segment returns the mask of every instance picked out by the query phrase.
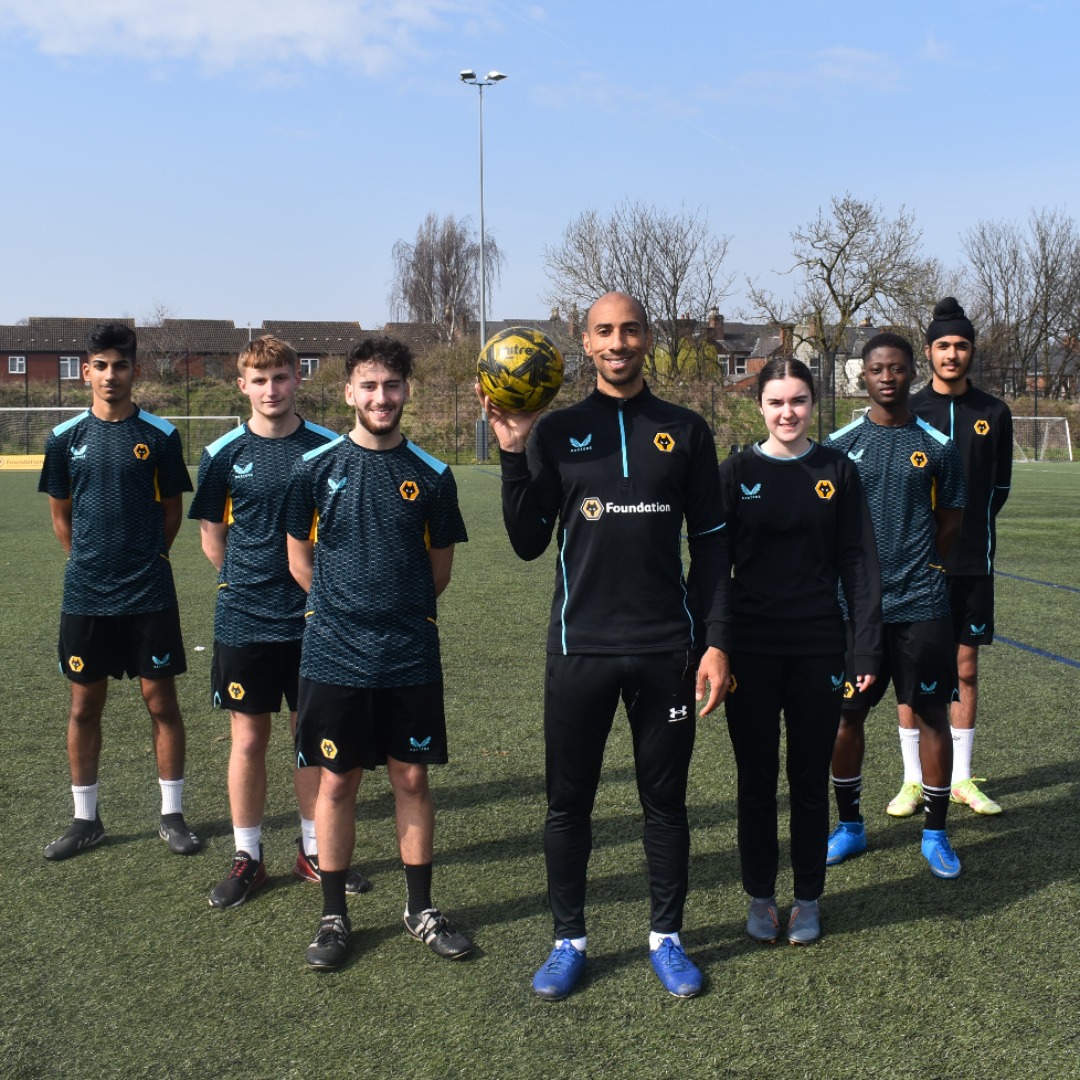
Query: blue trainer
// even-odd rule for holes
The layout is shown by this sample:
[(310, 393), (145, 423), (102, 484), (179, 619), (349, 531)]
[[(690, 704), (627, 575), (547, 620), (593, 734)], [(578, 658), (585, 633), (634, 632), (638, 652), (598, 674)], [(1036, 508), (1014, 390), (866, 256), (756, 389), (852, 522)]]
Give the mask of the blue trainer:
[(826, 865), (830, 866), (839, 864), (849, 858), (865, 852), (867, 848), (867, 842), (864, 823), (845, 822), (841, 821), (830, 835), (828, 841)]
[(961, 863), (950, 843), (944, 830), (924, 830), (922, 835), (921, 852), (928, 862), (932, 873), (939, 878), (951, 879), (959, 876), (961, 869)]
[(657, 948), (650, 951), (650, 958), (652, 966), (664, 987), (671, 994), (679, 998), (690, 998), (697, 995), (702, 989), (703, 980), (702, 973), (686, 954), (681, 945), (676, 943), (669, 937), (664, 937)]
[(563, 939), (557, 943), (547, 959), (534, 976), (532, 985), (535, 993), (548, 1000), (559, 1000), (569, 995), (574, 988), (585, 968), (586, 954), (573, 946), (569, 939)]

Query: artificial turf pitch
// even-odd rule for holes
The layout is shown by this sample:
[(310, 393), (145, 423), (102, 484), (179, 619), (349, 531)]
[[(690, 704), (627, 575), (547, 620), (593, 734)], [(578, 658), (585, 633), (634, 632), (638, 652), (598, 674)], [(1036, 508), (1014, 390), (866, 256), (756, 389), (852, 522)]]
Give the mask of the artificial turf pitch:
[[(870, 718), (864, 793), (870, 852), (830, 871), (822, 906), (826, 937), (809, 949), (759, 946), (746, 937), (735, 841), (734, 768), (722, 715), (701, 721), (691, 780), (692, 862), (684, 944), (708, 975), (706, 993), (683, 1003), (664, 994), (646, 960), (648, 902), (626, 722), (616, 721), (596, 809), (589, 898), (589, 970), (579, 989), (561, 1004), (541, 1002), (530, 992), (530, 977), (551, 946), (540, 839), (544, 805), (540, 691), (553, 556), (526, 565), (513, 557), (501, 526), (497, 467), (455, 468), (471, 541), (458, 549), (453, 581), (440, 606), (452, 763), (433, 771), (438, 811), (435, 899), (478, 944), (473, 958), (443, 962), (402, 932), (404, 886), (395, 851), (392, 804), (382, 772), (365, 777), (358, 816), (359, 859), (375, 890), (350, 901), (355, 934), (348, 966), (333, 975), (313, 975), (302, 962), (320, 912), (319, 889), (289, 877), (299, 830), (289, 783), (291, 756), (284, 715), (275, 730), (265, 844), (272, 884), (239, 909), (213, 911), (206, 895), (227, 870), (233, 851), (225, 781), (229, 745), (227, 718), (207, 702), (215, 575), (199, 551), (197, 527), (187, 522), (172, 552), (190, 668), (179, 684), (189, 738), (185, 813), (207, 844), (198, 857), (173, 857), (156, 835), (158, 797), (148, 723), (135, 684), (113, 683), (105, 719), (100, 798), (108, 842), (64, 864), (46, 863), (41, 851), (70, 821), (71, 800), (64, 748), (67, 688), (56, 667), (55, 640), (63, 561), (33, 474), (0, 475), (0, 599), (3, 605), (0, 836), (5, 863), (0, 886), (0, 1077), (151, 1077), (670, 1078), (681, 1077), (1042, 1077), (1078, 1075), (1080, 992), (1073, 938), (1080, 906), (1077, 779), (1080, 751), (1074, 712), (1080, 656), (1080, 465), (1018, 465), (999, 532), (998, 630), (1010, 642), (985, 650), (975, 768), (1006, 813), (985, 819), (953, 806), (948, 825), (964, 871), (956, 882), (934, 879), (918, 853), (918, 821), (888, 819), (883, 809), (902, 779), (894, 715), (885, 703)], [(790, 879), (782, 849), (780, 897), (790, 903)]]

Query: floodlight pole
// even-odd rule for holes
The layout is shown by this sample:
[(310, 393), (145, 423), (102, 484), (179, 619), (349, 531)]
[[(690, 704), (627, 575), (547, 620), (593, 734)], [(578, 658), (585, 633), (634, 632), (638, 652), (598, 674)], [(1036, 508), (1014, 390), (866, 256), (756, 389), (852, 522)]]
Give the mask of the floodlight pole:
[(480, 234), (479, 267), (480, 307), (479, 315), (480, 325), (480, 348), (482, 349), (487, 340), (486, 323), (486, 276), (485, 257), (486, 239), (484, 209), (484, 151), (483, 128), (483, 91), (485, 87), (492, 86), (506, 78), (506, 74), (491, 70), (484, 78), (478, 78), (473, 70), (467, 69), (460, 73), (459, 78), (466, 85), (474, 86), (478, 89), (479, 111), (479, 224)]

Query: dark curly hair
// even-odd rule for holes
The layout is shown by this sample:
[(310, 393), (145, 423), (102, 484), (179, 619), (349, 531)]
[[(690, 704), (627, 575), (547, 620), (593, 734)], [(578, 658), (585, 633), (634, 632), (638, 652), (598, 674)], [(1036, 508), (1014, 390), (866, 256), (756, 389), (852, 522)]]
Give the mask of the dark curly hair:
[(373, 361), (380, 362), (406, 380), (410, 379), (413, 368), (413, 356), (408, 346), (399, 340), (384, 335), (353, 342), (350, 346), (345, 359), (345, 371), (346, 379), (350, 378), (353, 371), (358, 364)]

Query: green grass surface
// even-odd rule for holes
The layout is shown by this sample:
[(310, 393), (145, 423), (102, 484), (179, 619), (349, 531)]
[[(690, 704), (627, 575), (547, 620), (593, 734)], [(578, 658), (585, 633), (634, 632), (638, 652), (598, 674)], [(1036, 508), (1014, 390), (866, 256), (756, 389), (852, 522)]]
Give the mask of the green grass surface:
[[(441, 614), (452, 760), (434, 773), (438, 811), (435, 898), (479, 944), (471, 960), (444, 962), (402, 932), (403, 884), (394, 845), (392, 805), (384, 773), (365, 778), (359, 813), (359, 858), (375, 890), (351, 901), (355, 941), (347, 968), (323, 977), (306, 971), (302, 956), (320, 915), (320, 890), (289, 878), (298, 826), (289, 786), (290, 750), (284, 716), (274, 735), (266, 853), (273, 884), (238, 910), (211, 911), (206, 894), (228, 869), (232, 846), (226, 791), (227, 721), (207, 704), (214, 584), (190, 523), (173, 549), (190, 669), (179, 685), (188, 728), (186, 814), (207, 842), (202, 855), (178, 859), (156, 837), (158, 794), (148, 724), (135, 684), (113, 684), (106, 718), (100, 794), (108, 843), (65, 864), (46, 863), (41, 848), (67, 825), (72, 810), (64, 746), (67, 689), (54, 660), (62, 561), (34, 475), (0, 475), (4, 718), (0, 759), (0, 839), (6, 859), (0, 907), (0, 976), (3, 980), (0, 1077), (147, 1077), (673, 1078), (678, 1077), (1057, 1077), (1078, 1075), (1080, 995), (1072, 934), (1079, 911), (1076, 668), (1001, 644), (985, 651), (976, 769), (1007, 811), (993, 820), (953, 807), (949, 831), (965, 866), (957, 882), (933, 879), (918, 853), (918, 821), (889, 819), (882, 810), (901, 780), (894, 715), (885, 704), (870, 718), (864, 797), (872, 850), (830, 873), (823, 905), (826, 937), (811, 949), (757, 946), (746, 937), (735, 841), (734, 767), (722, 717), (702, 721), (691, 779), (692, 873), (684, 942), (709, 976), (705, 995), (680, 1003), (662, 992), (646, 960), (648, 904), (630, 749), (625, 722), (616, 723), (597, 806), (589, 899), (589, 970), (581, 989), (563, 1003), (541, 1003), (529, 990), (531, 975), (551, 945), (540, 842), (544, 803), (539, 681), (554, 559), (523, 565), (510, 552), (499, 517), (499, 481), (491, 468), (456, 469), (471, 542), (462, 547)], [(999, 570), (1080, 589), (1080, 466), (1019, 465), (1001, 526)], [(999, 584), (999, 634), (1080, 661), (1080, 593), (1002, 578)], [(790, 875), (782, 859), (780, 894), (790, 896)]]

